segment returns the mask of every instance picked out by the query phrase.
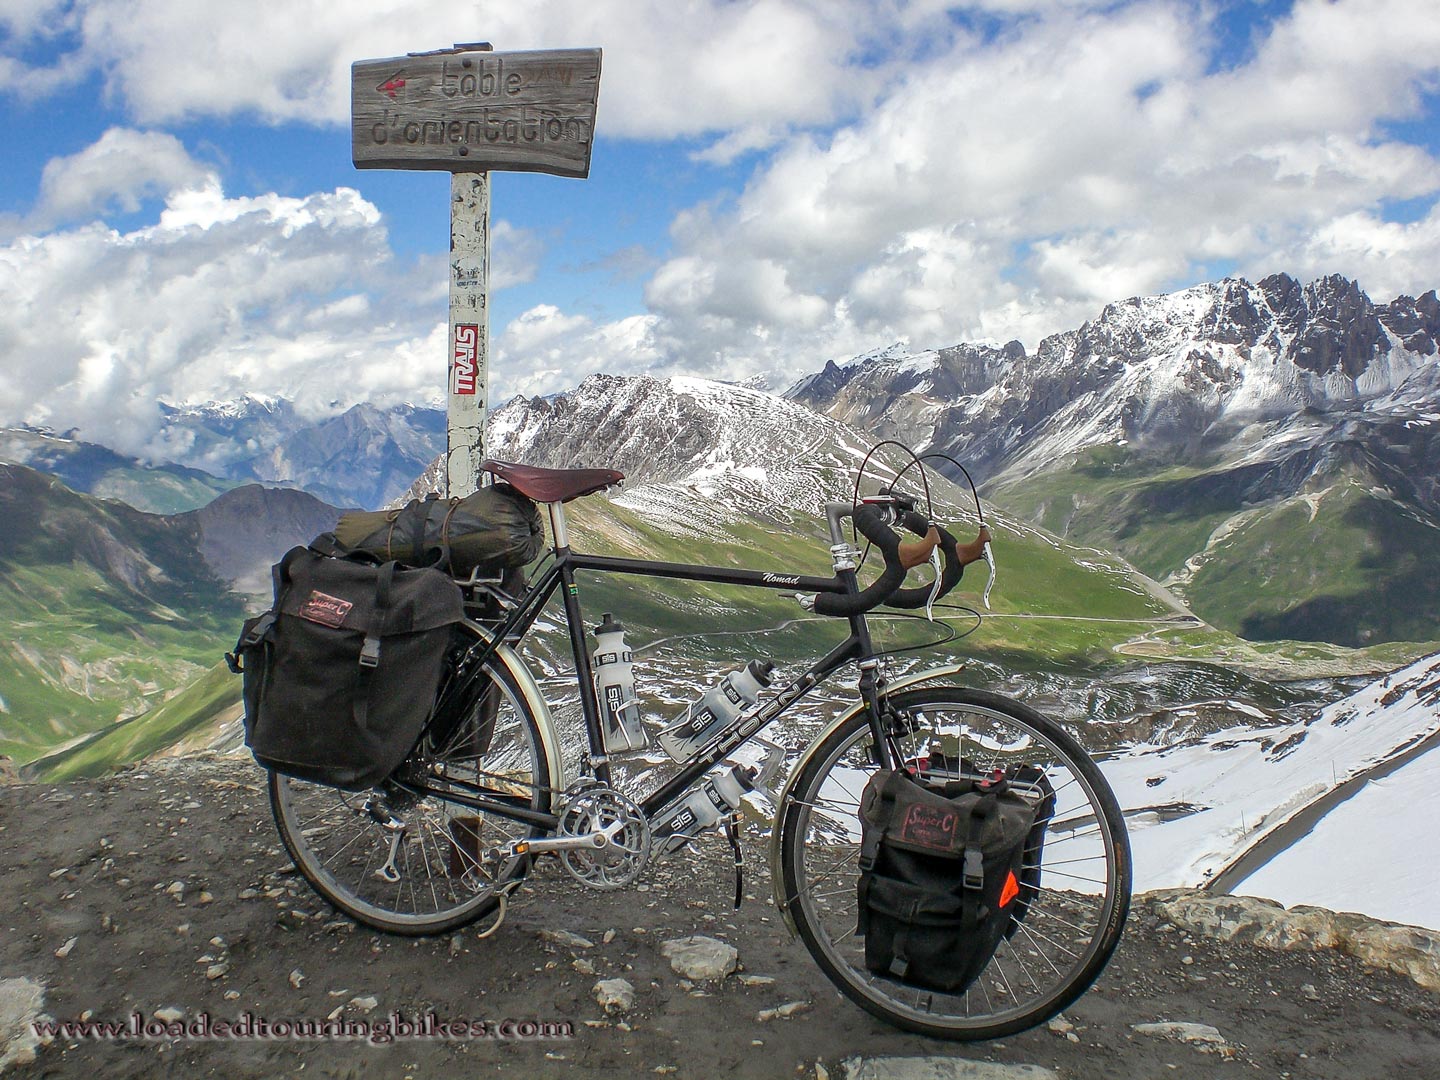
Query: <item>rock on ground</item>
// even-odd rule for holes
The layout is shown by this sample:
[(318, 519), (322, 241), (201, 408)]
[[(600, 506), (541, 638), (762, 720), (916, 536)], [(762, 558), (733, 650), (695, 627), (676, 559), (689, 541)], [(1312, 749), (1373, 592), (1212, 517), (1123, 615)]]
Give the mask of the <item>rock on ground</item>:
[(738, 963), (738, 951), (732, 946), (713, 938), (696, 935), (664, 942), (661, 948), (662, 955), (669, 960), (673, 971), (684, 978), (699, 982), (718, 981), (737, 969)]
[(37, 1051), (47, 1042), (36, 1035), (32, 1024), (49, 1019), (41, 1011), (44, 1005), (44, 986), (27, 978), (0, 979), (0, 1072), (12, 1065), (30, 1064), (35, 1061)]
[(1056, 1072), (1040, 1066), (1025, 1064), (1005, 1064), (930, 1056), (920, 1057), (852, 1058), (844, 1062), (846, 1080), (1060, 1080)]
[(1269, 949), (1312, 951), (1331, 948), (1357, 958), (1368, 965), (1406, 976), (1427, 989), (1440, 991), (1440, 932), (1388, 923), (1353, 913), (1337, 913), (1302, 904), (1288, 909), (1273, 900), (1176, 890), (1146, 894), (1157, 913), (1177, 926), (1220, 940), (1250, 943)]

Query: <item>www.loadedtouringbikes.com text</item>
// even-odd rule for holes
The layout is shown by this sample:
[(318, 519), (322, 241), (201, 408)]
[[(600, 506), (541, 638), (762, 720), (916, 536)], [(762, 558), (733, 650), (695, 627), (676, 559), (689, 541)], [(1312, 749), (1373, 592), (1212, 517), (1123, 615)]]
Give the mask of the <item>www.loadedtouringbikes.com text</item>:
[(574, 1038), (574, 1026), (571, 1022), (528, 1019), (446, 1019), (431, 1013), (409, 1018), (396, 1011), (384, 1018), (271, 1019), (246, 1012), (232, 1019), (215, 1019), (205, 1012), (186, 1019), (164, 1020), (137, 1012), (120, 1021), (95, 1020), (35, 1021), (32, 1025), (35, 1035), (42, 1040), (97, 1041), (156, 1040), (347, 1040), (383, 1045), (405, 1040), (545, 1040)]

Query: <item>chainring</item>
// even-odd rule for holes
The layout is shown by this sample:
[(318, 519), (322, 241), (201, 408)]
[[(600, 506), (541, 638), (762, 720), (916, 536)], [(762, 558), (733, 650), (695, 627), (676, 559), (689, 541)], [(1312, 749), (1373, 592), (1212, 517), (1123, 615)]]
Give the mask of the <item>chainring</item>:
[(558, 853), (564, 869), (585, 886), (602, 890), (612, 890), (628, 886), (638, 879), (647, 865), (651, 848), (650, 826), (642, 810), (634, 801), (608, 787), (592, 786), (571, 797), (561, 814), (557, 834), (563, 836), (584, 836), (620, 825), (604, 847), (567, 849)]

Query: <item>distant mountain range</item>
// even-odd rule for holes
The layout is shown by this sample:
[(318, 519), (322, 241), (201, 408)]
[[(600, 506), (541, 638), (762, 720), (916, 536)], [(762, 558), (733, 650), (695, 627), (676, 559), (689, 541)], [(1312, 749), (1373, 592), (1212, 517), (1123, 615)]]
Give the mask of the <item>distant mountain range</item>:
[(0, 428), (0, 463), (30, 467), (58, 478), (71, 490), (121, 502), (141, 511), (164, 514), (201, 507), (236, 484), (199, 469), (169, 463), (149, 464), (97, 444), (34, 428)]
[[(1020, 344), (966, 344), (917, 354), (894, 346), (813, 373), (779, 397), (746, 386), (700, 392), (706, 381), (592, 376), (572, 393), (509, 402), (491, 414), (488, 452), (548, 466), (603, 464), (621, 468), (658, 513), (693, 523), (733, 508), (763, 516), (814, 512), (822, 498), (839, 495), (863, 450), (882, 437), (952, 456), (969, 468), (994, 503), (1073, 542), (1119, 553), (1213, 624), (1255, 640), (1302, 639), (1350, 644), (1440, 639), (1440, 577), (1429, 570), (1440, 518), (1440, 306), (1434, 291), (1377, 305), (1353, 281), (1331, 276), (1306, 285), (1277, 274), (1256, 283), (1231, 278), (1170, 294), (1113, 303), (1080, 328), (1046, 338), (1032, 354)], [(162, 443), (184, 450), (179, 465), (147, 465), (72, 439), (30, 431), (0, 432), (0, 457), (59, 474), (74, 488), (164, 512), (197, 508), (228, 486), (250, 481), (301, 488), (331, 506), (377, 506), (398, 500), (444, 449), (444, 413), (434, 408), (358, 406), (317, 423), (303, 419), (286, 401), (249, 397), (237, 402), (166, 408)], [(418, 487), (443, 488), (436, 465)]]
[(1440, 583), (1433, 556), (1440, 529), (1440, 304), (1434, 292), (1376, 305), (1351, 281), (1331, 276), (1306, 285), (1279, 274), (1254, 284), (1238, 278), (1111, 305), (1081, 328), (1045, 339), (1032, 355), (1017, 342), (909, 354), (897, 348), (824, 369), (793, 386), (787, 396), (860, 428), (954, 456), (972, 470), (995, 501), (1062, 536), (1118, 552), (1185, 598), (1205, 619), (1251, 638), (1325, 640), (1347, 644), (1440, 638)]
[(445, 410), (405, 405), (383, 408), (361, 403), (336, 416), (311, 421), (299, 415), (291, 404), (283, 400), (248, 397), (238, 402), (164, 407), (163, 442), (185, 449), (174, 459), (234, 480), (295, 487), (338, 506), (379, 507), (397, 496), (445, 446)]
[(446, 445), (445, 410), (405, 405), (384, 408), (359, 404), (336, 416), (314, 420), (302, 417), (288, 401), (250, 396), (235, 402), (180, 406), (161, 404), (163, 424), (153, 443), (163, 449), (164, 461), (146, 462), (85, 441), (78, 432), (59, 433), (31, 428), (0, 428), (0, 462), (25, 465), (59, 476), (73, 490), (120, 500), (152, 513), (174, 513), (202, 507), (219, 493), (247, 482), (303, 490), (335, 506), (377, 508), (396, 498)]

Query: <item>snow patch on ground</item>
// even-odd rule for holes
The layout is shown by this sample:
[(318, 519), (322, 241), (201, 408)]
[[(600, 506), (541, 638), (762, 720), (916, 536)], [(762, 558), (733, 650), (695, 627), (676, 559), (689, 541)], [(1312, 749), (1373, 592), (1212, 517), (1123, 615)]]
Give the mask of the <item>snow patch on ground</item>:
[[(1200, 886), (1331, 789), (1390, 761), (1440, 730), (1440, 657), (1439, 653), (1393, 673), (1303, 721), (1272, 728), (1237, 727), (1174, 746), (1139, 746), (1101, 765), (1129, 819), (1137, 890)], [(1440, 929), (1440, 890), (1435, 889), (1433, 868), (1440, 859), (1440, 832), (1433, 823), (1440, 772), (1440, 753), (1427, 753), (1329, 812), (1317, 827), (1244, 882), (1242, 892), (1292, 903), (1311, 903)], [(1187, 807), (1204, 807), (1197, 812), (1172, 812)]]

